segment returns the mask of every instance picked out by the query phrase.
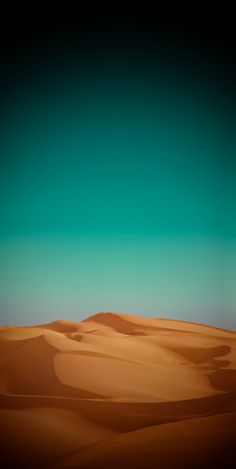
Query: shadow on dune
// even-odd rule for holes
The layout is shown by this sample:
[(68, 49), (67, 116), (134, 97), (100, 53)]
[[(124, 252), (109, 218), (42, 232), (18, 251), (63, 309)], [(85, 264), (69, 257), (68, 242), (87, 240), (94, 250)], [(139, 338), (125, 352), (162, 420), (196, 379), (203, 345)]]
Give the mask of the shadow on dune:
[[(114, 423), (120, 423), (119, 431), (126, 432), (122, 435), (118, 435), (88, 446), (81, 450), (65, 452), (63, 457), (49, 457), (43, 460), (35, 449), (35, 462), (33, 451), (29, 443), (29, 453), (31, 464), (21, 466), (20, 462), (26, 460), (25, 452), (10, 452), (12, 447), (8, 444), (10, 461), (16, 460), (16, 467), (28, 467), (57, 469), (64, 467), (94, 469), (109, 467), (120, 469), (133, 467), (143, 469), (174, 469), (191, 469), (233, 467), (229, 463), (234, 453), (234, 444), (235, 414), (227, 413), (227, 405), (236, 395), (223, 394), (219, 396), (172, 403), (160, 403), (156, 404), (144, 403), (121, 403), (98, 401), (81, 401), (70, 399), (52, 398), (47, 405), (45, 398), (14, 396), (0, 400), (1, 405), (6, 409), (32, 408), (34, 403), (36, 408), (47, 407), (65, 408), (68, 402), (71, 409), (76, 410), (101, 424), (105, 422), (107, 417)], [(75, 457), (78, 462), (74, 464), (67, 464), (68, 459)], [(4, 467), (9, 467), (9, 460), (4, 461)], [(169, 418), (160, 420), (160, 417), (168, 414)], [(194, 415), (193, 409), (197, 410), (202, 412)], [(211, 420), (213, 418), (213, 424), (207, 425)], [(215, 412), (219, 415), (211, 415)]]
[(81, 342), (83, 339), (83, 335), (79, 333), (71, 332), (70, 333), (66, 333), (65, 336), (71, 340), (73, 340), (77, 342)]
[[(224, 369), (229, 366), (231, 362), (228, 360), (223, 360), (215, 359), (226, 355), (231, 352), (231, 347), (227, 345), (223, 345), (215, 347), (207, 348), (173, 348), (171, 349), (193, 363), (199, 365), (205, 364), (201, 368), (204, 370), (209, 371), (208, 378), (212, 387), (219, 391), (232, 392), (236, 391), (236, 371), (233, 369)], [(213, 371), (213, 373), (209, 372)]]
[[(167, 331), (171, 331), (172, 333), (175, 329), (156, 326), (151, 326), (140, 324), (136, 324), (113, 313), (99, 313), (86, 319), (80, 322), (87, 322), (92, 320), (93, 321), (113, 329), (117, 332), (122, 334), (131, 335), (143, 336), (147, 335), (147, 332)], [(187, 331), (177, 330), (177, 332), (185, 333)]]
[[(9, 392), (14, 394), (29, 395), (44, 395), (79, 398), (102, 398), (102, 395), (81, 389), (71, 387), (60, 383), (55, 373), (53, 359), (56, 353), (58, 353), (57, 349), (47, 342), (43, 335), (24, 340), (8, 342), (4, 349), (4, 353), (1, 354), (0, 365), (0, 372), (7, 377)], [(6, 347), (9, 343), (9, 348)]]
[[(162, 446), (162, 439), (157, 439), (156, 445), (156, 449), (145, 448), (141, 440), (140, 444), (143, 449), (143, 453), (137, 455), (134, 450), (129, 453), (127, 447), (129, 443), (129, 439), (127, 439), (127, 443), (117, 448), (114, 443), (113, 454), (102, 450), (99, 445), (96, 456), (87, 462), (77, 463), (75, 465), (63, 466), (72, 469), (102, 469), (106, 468), (119, 469), (128, 469), (132, 468), (139, 469), (206, 469), (215, 468), (213, 469), (231, 468), (235, 467), (236, 460), (234, 446), (234, 440), (233, 436), (225, 436), (223, 428), (220, 437), (216, 442), (214, 448), (212, 444), (209, 449), (197, 447), (197, 441), (195, 446), (190, 443), (190, 448), (187, 452), (187, 456), (183, 449), (178, 449), (178, 445), (169, 438), (164, 442), (164, 446)], [(43, 469), (60, 469), (60, 462), (58, 459), (58, 465), (49, 466)], [(186, 447), (189, 442), (184, 433), (183, 440), (186, 440)], [(196, 437), (198, 441), (200, 437), (200, 432)], [(178, 429), (182, 434), (182, 428)], [(233, 434), (234, 429), (230, 430)]]
[(213, 373), (209, 378), (210, 382), (215, 389), (222, 391), (235, 391), (236, 393), (236, 371), (232, 369), (219, 369)]
[(98, 442), (79, 451), (65, 454), (64, 460), (58, 458), (54, 463), (53, 468), (67, 467), (73, 469), (102, 469), (106, 468), (125, 469), (133, 468), (138, 469), (202, 469), (230, 467), (235, 467), (235, 444), (236, 416), (235, 412), (227, 414), (221, 414), (171, 423), (159, 426), (154, 426), (113, 436), (107, 440)]
[(58, 320), (45, 324), (41, 324), (35, 327), (51, 330), (62, 333), (71, 333), (76, 332), (78, 331), (79, 323), (71, 321), (62, 320)]
[(120, 362), (133, 363), (131, 364), (137, 363), (133, 360), (129, 360), (128, 358), (122, 358), (114, 355), (97, 352), (91, 351), (82, 350), (76, 351), (73, 350), (71, 351), (64, 352), (68, 355), (75, 355), (88, 357), (99, 358), (103, 359), (116, 361)]
[(201, 367), (202, 370), (210, 371), (215, 370), (222, 368), (225, 368), (229, 366), (231, 362), (228, 360), (219, 360), (212, 358), (214, 359), (210, 359), (207, 363), (204, 363)]
[(227, 345), (220, 345), (222, 346), (218, 346), (209, 348), (205, 348), (201, 347), (202, 348), (180, 347), (169, 347), (169, 349), (179, 354), (188, 360), (195, 364), (201, 364), (206, 362), (211, 359), (224, 356), (231, 352), (231, 347)]
[(92, 422), (115, 431), (127, 432), (154, 425), (158, 425), (201, 416), (230, 411), (232, 403), (236, 400), (236, 392), (232, 392), (196, 399), (190, 399), (181, 401), (163, 402), (119, 402), (100, 399), (79, 399), (47, 396), (24, 396), (2, 395), (0, 398), (0, 408), (9, 409), (47, 408), (45, 407), (66, 409), (78, 412)]

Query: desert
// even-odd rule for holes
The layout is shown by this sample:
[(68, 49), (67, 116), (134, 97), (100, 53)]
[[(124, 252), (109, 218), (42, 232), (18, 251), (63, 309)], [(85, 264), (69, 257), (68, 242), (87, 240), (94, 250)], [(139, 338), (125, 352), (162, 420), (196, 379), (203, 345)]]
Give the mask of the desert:
[(160, 468), (189, 468), (232, 467), (235, 463), (236, 409), (236, 331), (222, 329), (205, 324), (108, 312), (101, 312), (79, 322), (63, 320), (31, 326), (4, 326), (0, 328), (0, 381), (1, 455), (2, 467), (53, 468)]

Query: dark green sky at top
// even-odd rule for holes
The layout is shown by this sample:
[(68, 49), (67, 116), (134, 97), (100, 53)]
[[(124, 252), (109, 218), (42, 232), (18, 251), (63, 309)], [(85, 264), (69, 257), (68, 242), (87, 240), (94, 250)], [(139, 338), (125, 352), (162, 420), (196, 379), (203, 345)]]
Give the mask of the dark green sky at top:
[(109, 77), (105, 76), (73, 87), (64, 87), (51, 95), (49, 86), (37, 93), (37, 87), (29, 89), (28, 94), (24, 90), (9, 113), (4, 138), (4, 157), (2, 161), (2, 184), (3, 198), (1, 218), (3, 222), (1, 228), (3, 234), (52, 233), (91, 233), (194, 234), (234, 236), (233, 206), (230, 192), (235, 144), (231, 127), (233, 119), (229, 109), (225, 109), (220, 98), (218, 103), (202, 92), (202, 96), (194, 96), (194, 91), (168, 87), (161, 81), (153, 91), (146, 83), (132, 85), (130, 75), (125, 83)]

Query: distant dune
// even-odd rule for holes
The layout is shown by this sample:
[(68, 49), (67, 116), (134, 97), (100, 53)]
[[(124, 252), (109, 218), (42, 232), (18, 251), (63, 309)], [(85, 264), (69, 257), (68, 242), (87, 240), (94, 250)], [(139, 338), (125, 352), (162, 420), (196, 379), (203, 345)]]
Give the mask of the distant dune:
[(138, 316), (109, 312), (96, 314), (80, 322), (58, 321), (43, 325), (0, 328), (0, 405), (1, 457), (2, 467), (61, 468), (154, 468), (165, 469), (233, 467), (236, 462), (235, 452), (236, 430), (236, 332), (201, 324), (165, 319), (150, 319)]

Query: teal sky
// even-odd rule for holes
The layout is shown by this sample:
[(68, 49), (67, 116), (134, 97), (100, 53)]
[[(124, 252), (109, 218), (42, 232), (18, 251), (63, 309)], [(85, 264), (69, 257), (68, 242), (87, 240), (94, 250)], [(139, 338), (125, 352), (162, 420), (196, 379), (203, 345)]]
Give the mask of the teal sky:
[(194, 77), (187, 83), (176, 78), (175, 82), (166, 80), (162, 73), (136, 75), (124, 67), (119, 75), (114, 71), (98, 68), (96, 74), (77, 71), (72, 80), (66, 72), (58, 84), (54, 76), (40, 76), (17, 88), (15, 94), (7, 103), (1, 140), (1, 225), (0, 240), (1, 268), (1, 324), (37, 323), (62, 318), (77, 320), (99, 311), (121, 311), (157, 317), (168, 317), (204, 322), (235, 328), (236, 232), (235, 228), (234, 157), (236, 146), (234, 131), (235, 120), (232, 109), (224, 94), (206, 82), (201, 83)]

